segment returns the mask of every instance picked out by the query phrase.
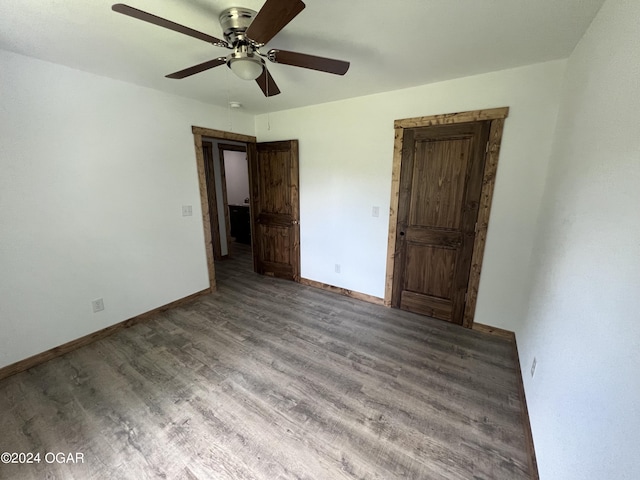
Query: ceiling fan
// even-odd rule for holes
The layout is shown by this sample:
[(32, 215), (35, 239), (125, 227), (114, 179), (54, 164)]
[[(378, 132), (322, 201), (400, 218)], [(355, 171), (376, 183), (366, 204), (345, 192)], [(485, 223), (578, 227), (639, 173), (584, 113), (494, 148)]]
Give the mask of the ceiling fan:
[(259, 50), (305, 8), (305, 4), (299, 0), (267, 0), (259, 12), (244, 7), (232, 7), (225, 10), (218, 16), (225, 40), (220, 39), (141, 10), (122, 4), (114, 4), (111, 9), (116, 12), (202, 40), (215, 46), (233, 50), (228, 54), (165, 76), (172, 79), (181, 79), (225, 64), (239, 77), (246, 80), (255, 80), (267, 98), (279, 94), (279, 89), (266, 67), (265, 58), (272, 62), (310, 69), (344, 76), (350, 66), (349, 62), (289, 51), (273, 49), (264, 54)]

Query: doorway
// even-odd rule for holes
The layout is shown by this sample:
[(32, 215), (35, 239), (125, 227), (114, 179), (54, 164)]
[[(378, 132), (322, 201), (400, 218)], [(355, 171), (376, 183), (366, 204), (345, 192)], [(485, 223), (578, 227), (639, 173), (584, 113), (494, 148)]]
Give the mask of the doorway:
[[(228, 145), (237, 145), (236, 151), (244, 148), (248, 165), (249, 187), (249, 216), (248, 237), (243, 238), (250, 246), (253, 270), (258, 273), (299, 281), (300, 259), (298, 145), (297, 140), (257, 143), (256, 137), (194, 126), (192, 130), (194, 138), (201, 202), (207, 264), (211, 289), (216, 290), (215, 260), (229, 254), (228, 248), (231, 243), (232, 233), (244, 234), (233, 229), (226, 183), (222, 179), (225, 169), (221, 149), (235, 150)], [(241, 206), (245, 206), (247, 197), (243, 196)], [(218, 157), (217, 163), (212, 161), (214, 156)], [(242, 225), (246, 227), (246, 216)], [(214, 141), (218, 145), (214, 150)]]
[(210, 138), (222, 141), (240, 142), (247, 145), (256, 144), (256, 137), (247, 135), (195, 126), (193, 126), (192, 131), (194, 138), (194, 143), (200, 195), (203, 226), (207, 267), (210, 286), (211, 290), (217, 290), (214, 261), (215, 260), (214, 249), (214, 236), (216, 231), (219, 231), (219, 226), (212, 225), (212, 218), (215, 223), (215, 218), (219, 216), (219, 208), (215, 214), (211, 210), (210, 205), (216, 205), (215, 197), (208, 187), (206, 162), (205, 157), (205, 148), (203, 148), (203, 138)]
[(228, 251), (228, 256), (238, 256), (251, 257), (251, 250), (252, 240), (250, 210), (250, 187), (248, 161), (246, 144), (241, 145), (226, 143), (218, 143), (223, 191), (223, 197), (225, 221), (225, 228)]
[(209, 204), (212, 237), (213, 255), (215, 261), (225, 260), (236, 253), (251, 254), (250, 190), (246, 143), (234, 142), (207, 137), (203, 137), (203, 154)]
[(385, 292), (385, 304), (459, 324), (472, 328), (479, 282), (504, 120), (508, 114), (508, 108), (493, 109), (399, 120), (395, 122), (395, 138), (390, 221)]

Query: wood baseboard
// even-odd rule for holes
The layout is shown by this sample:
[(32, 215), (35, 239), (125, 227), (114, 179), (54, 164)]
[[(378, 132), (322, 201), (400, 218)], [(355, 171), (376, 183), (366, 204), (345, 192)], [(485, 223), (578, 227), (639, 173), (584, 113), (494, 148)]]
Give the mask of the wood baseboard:
[(520, 400), (522, 421), (525, 435), (525, 439), (528, 456), (529, 468), (530, 476), (531, 480), (539, 480), (539, 475), (533, 439), (532, 433), (526, 400), (525, 392), (522, 377), (522, 373), (517, 346), (514, 335), (513, 348), (513, 352), (518, 373), (519, 383), (519, 394)]
[(381, 298), (343, 288), (330, 285), (305, 278), (300, 278), (299, 283), (341, 295), (375, 304), (380, 305), (384, 305), (384, 300)]
[(486, 325), (474, 322), (471, 328), (474, 330), (493, 335), (498, 336), (505, 339), (515, 343), (515, 336), (514, 332), (496, 327)]
[(478, 323), (474, 323), (472, 329), (509, 340), (512, 344), (514, 360), (516, 365), (518, 376), (518, 388), (521, 408), (522, 426), (524, 430), (528, 461), (529, 471), (531, 480), (539, 480), (539, 475), (533, 440), (524, 387), (515, 333), (507, 330)]
[(201, 291), (159, 307), (113, 325), (40, 353), (4, 367), (0, 369), (0, 380), (41, 364), (79, 348), (111, 335), (116, 332), (147, 320), (150, 317), (155, 314), (177, 306), (190, 301), (205, 294), (211, 293), (211, 289), (208, 288)]

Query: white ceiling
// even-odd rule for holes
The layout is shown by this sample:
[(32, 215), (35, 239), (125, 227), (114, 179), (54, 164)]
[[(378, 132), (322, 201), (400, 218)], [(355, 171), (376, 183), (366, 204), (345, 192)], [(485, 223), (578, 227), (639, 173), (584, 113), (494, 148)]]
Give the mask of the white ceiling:
[[(269, 69), (283, 93), (267, 100), (255, 83), (241, 80), (223, 66), (180, 80), (165, 79), (163, 75), (227, 54), (227, 50), (111, 11), (112, 0), (0, 0), (0, 48), (82, 70), (226, 107), (229, 100), (241, 102), (248, 113), (264, 113), (403, 88), (486, 72), (568, 57), (602, 4), (604, 0), (305, 0), (307, 7), (262, 50), (278, 48), (351, 61), (351, 68), (344, 77), (283, 65), (269, 64)], [(126, 4), (221, 38), (222, 34), (217, 18), (222, 9), (237, 5), (259, 10), (265, 0), (119, 0)]]

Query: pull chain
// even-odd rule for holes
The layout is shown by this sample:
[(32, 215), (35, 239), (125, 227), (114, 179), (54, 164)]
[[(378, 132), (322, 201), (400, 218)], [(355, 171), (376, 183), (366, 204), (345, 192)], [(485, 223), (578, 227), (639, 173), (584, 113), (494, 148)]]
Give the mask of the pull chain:
[[(268, 71), (265, 66), (266, 87), (267, 95), (267, 100), (269, 97), (269, 75)], [(268, 127), (268, 131), (272, 130), (271, 129), (270, 120), (270, 108), (269, 108), (267, 113)]]
[(225, 69), (227, 70), (226, 75), (227, 104), (228, 116), (228, 128), (231, 133), (233, 130), (233, 126), (232, 117), (230, 88), (230, 80), (229, 76), (231, 72), (227, 71), (231, 69)]

